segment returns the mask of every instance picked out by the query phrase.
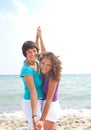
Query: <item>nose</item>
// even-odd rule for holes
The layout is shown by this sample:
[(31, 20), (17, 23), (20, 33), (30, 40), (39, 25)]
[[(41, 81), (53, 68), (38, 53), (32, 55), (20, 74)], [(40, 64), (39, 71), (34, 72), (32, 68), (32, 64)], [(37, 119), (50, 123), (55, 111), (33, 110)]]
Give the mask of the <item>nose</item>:
[(36, 54), (32, 51), (31, 50), (31, 55), (35, 56), (34, 55)]
[(33, 57), (35, 55), (33, 51), (32, 53)]
[(43, 69), (46, 70), (46, 65), (45, 66), (44, 64)]

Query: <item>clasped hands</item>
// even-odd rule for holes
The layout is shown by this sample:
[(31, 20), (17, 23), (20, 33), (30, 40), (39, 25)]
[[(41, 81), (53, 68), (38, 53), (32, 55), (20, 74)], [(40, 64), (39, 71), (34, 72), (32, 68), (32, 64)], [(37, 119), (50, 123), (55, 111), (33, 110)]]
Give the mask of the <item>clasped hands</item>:
[(44, 123), (44, 121), (33, 119), (33, 122), (34, 130), (42, 130)]

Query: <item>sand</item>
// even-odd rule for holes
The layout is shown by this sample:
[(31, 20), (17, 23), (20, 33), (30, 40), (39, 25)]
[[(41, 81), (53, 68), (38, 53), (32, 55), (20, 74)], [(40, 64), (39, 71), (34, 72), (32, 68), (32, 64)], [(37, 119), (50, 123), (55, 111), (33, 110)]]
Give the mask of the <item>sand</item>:
[[(77, 109), (65, 109), (63, 110), (62, 111), (62, 115), (61, 113), (60, 118), (57, 122), (55, 126), (55, 130), (91, 130), (91, 109), (79, 109), (81, 110)], [(0, 130), (27, 130), (27, 121), (22, 111), (17, 111), (19, 112), (5, 113), (0, 114)]]

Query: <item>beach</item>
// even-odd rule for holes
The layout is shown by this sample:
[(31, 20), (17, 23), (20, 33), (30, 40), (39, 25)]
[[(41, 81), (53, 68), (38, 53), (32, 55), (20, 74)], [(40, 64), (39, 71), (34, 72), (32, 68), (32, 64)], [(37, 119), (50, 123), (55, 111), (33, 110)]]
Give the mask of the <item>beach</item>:
[[(60, 118), (57, 122), (55, 126), (55, 130), (91, 130), (91, 109), (65, 109), (60, 111), (63, 113), (61, 113)], [(27, 121), (22, 111), (18, 111), (16, 112), (8, 113), (4, 113), (0, 114), (0, 130), (27, 130)]]
[[(55, 130), (91, 130), (91, 73), (90, 75), (84, 74), (65, 74), (67, 75), (63, 75), (61, 81), (59, 91), (59, 98), (61, 109), (60, 118), (57, 122), (55, 126)], [(27, 121), (22, 111), (21, 104), (23, 93), (23, 85), (20, 77), (18, 76), (20, 75), (1, 75), (0, 78), (0, 130), (27, 130)]]

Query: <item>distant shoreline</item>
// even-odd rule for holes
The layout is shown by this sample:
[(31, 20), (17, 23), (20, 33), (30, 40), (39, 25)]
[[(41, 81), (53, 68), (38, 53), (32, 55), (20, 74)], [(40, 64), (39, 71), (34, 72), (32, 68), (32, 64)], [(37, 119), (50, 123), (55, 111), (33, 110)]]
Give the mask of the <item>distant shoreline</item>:
[[(70, 73), (72, 74), (69, 73), (65, 74), (67, 73), (61, 75), (91, 75), (91, 73)], [(18, 74), (0, 74), (0, 76), (21, 76)]]

